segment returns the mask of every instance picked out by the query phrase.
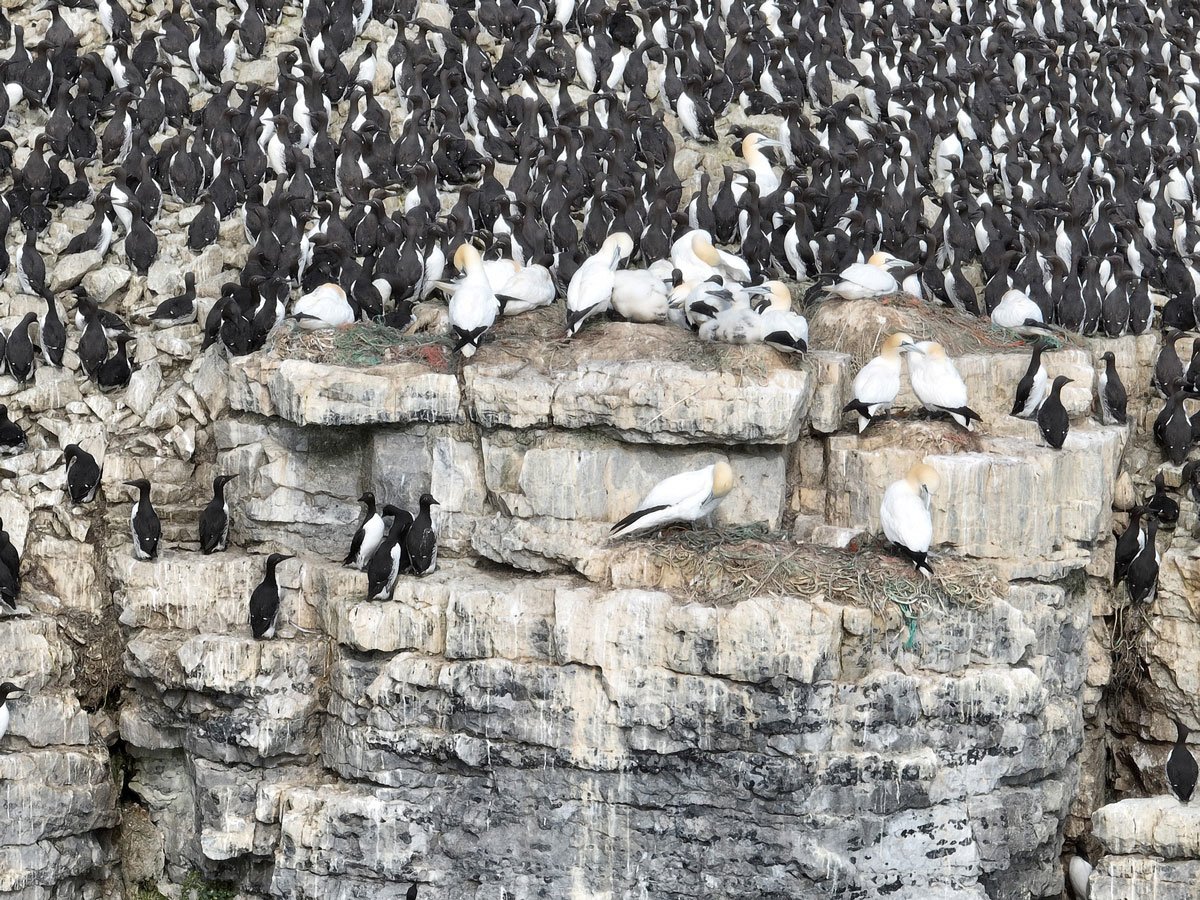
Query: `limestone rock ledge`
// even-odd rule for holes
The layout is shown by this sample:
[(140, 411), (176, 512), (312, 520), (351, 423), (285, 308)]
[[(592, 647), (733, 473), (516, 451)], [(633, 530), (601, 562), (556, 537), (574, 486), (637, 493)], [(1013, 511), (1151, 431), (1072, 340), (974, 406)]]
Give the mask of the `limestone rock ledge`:
[[(399, 896), (416, 880), (427, 898), (584, 897), (611, 891), (661, 897), (777, 898), (807, 896), (1014, 898), (1045, 895), (1059, 886), (1057, 834), (1076, 776), (1087, 600), (1052, 586), (1018, 585), (984, 609), (951, 606), (923, 620), (915, 643), (900, 616), (803, 597), (757, 597), (718, 607), (661, 591), (599, 588), (573, 576), (528, 578), (449, 561), (428, 578), (403, 580), (390, 603), (362, 601), (362, 575), (309, 557), (287, 582), (280, 639), (255, 643), (234, 610), (210, 599), (217, 584), (239, 585), (253, 566), (237, 554), (206, 558), (202, 567), (129, 565), (122, 601), (128, 634), (125, 666), (135, 692), (123, 709), (121, 733), (136, 758), (132, 786), (165, 836), (168, 871), (178, 876), (194, 867), (263, 894), (296, 898)], [(713, 840), (725, 847), (719, 876), (710, 873)]]
[(107, 748), (93, 742), (87, 715), (82, 711), (70, 683), (74, 658), (50, 617), (35, 615), (0, 620), (0, 647), (4, 648), (5, 680), (13, 680), (30, 692), (10, 703), (11, 721), (0, 755), (0, 897), (18, 897), (33, 900), (56, 897), (102, 898), (103, 885), (116, 861), (111, 847), (101, 837), (117, 823), (116, 790), (111, 774)]
[(1107, 853), (1099, 862), (1092, 877), (1092, 897), (1119, 897), (1133, 900), (1192, 900), (1200, 883), (1200, 806), (1181, 804), (1170, 796), (1147, 799), (1129, 799), (1103, 807), (1093, 814), (1093, 832)]
[[(20, 781), (55, 784), (61, 760), (74, 760), (63, 790), (5, 796), (18, 829), (0, 836), (0, 873), (18, 867), (0, 891), (32, 898), (111, 896), (116, 793), (137, 797), (167, 880), (179, 885), (194, 868), (256, 897), (402, 898), (413, 881), (433, 900), (631, 897), (777, 900), (796, 897), (1029, 899), (1059, 892), (1062, 830), (1078, 788), (1085, 710), (1095, 709), (1107, 676), (1091, 611), (1108, 609), (1098, 582), (1111, 552), (1112, 509), (1130, 449), (1126, 432), (1077, 421), (1063, 453), (1038, 446), (1030, 424), (1004, 420), (1005, 382), (1025, 364), (1018, 354), (978, 355), (962, 370), (990, 421), (969, 437), (944, 424), (897, 420), (855, 436), (838, 423), (855, 358), (835, 348), (800, 362), (754, 347), (717, 359), (682, 333), (600, 322), (577, 342), (517, 348), (502, 337), (453, 374), (406, 362), (366, 370), (292, 364), (267, 356), (224, 362), (211, 351), (179, 373), (161, 355), (124, 398), (72, 394), (75, 412), (60, 422), (51, 407), (75, 387), (46, 372), (20, 398), (44, 425), (20, 462), (22, 491), (0, 496), (5, 525), (32, 562), (28, 615), (0, 620), (0, 644), (35, 691), (18, 702), (0, 757)], [(715, 523), (787, 528), (801, 512), (853, 539), (872, 529), (882, 488), (920, 458), (942, 471), (945, 487), (936, 497), (937, 557), (998, 574), (1004, 589), (984, 602), (933, 604), (912, 625), (897, 607), (876, 608), (755, 588), (730, 603), (705, 600), (705, 585), (657, 565), (663, 546), (606, 540), (609, 526), (664, 477), (720, 457), (731, 459), (738, 481)], [(425, 490), (439, 497), (440, 571), (426, 579), (402, 579), (392, 602), (364, 602), (365, 576), (339, 567), (366, 489), (411, 508)], [(1171, 653), (1194, 644), (1188, 600), (1196, 552), (1180, 537), (1165, 555), (1162, 598), (1148, 624), (1163, 654), (1148, 657), (1153, 678), (1179, 681), (1162, 696), (1173, 702), (1189, 685)], [(81, 710), (71, 674), (95, 662), (59, 616), (110, 617), (121, 703), (110, 719)], [(86, 513), (63, 510), (57, 446), (68, 438), (89, 440), (106, 457), (101, 500)], [(126, 477), (152, 477), (168, 540), (154, 565), (128, 558)], [(245, 603), (272, 550), (299, 553), (278, 571), (284, 595), (279, 638), (266, 644), (250, 638)], [(195, 552), (195, 520), (217, 472), (239, 473), (230, 488), (233, 550), (207, 558)], [(101, 737), (112, 739), (129, 764), (124, 785), (110, 777)], [(1088, 354), (1070, 349), (1057, 362), (1087, 379)], [(1134, 726), (1161, 738), (1162, 704)], [(1054, 516), (1030, 515), (1039, 498), (1054, 498)]]
[[(299, 425), (341, 425), (463, 422), (467, 416), (484, 427), (604, 429), (627, 441), (667, 444), (722, 443), (788, 444), (800, 436), (817, 384), (808, 364), (794, 363), (763, 347), (713, 349), (674, 327), (602, 323), (564, 350), (529, 359), (540, 350), (536, 344), (520, 347), (520, 354), (491, 344), (463, 366), (461, 392), (457, 377), (417, 362), (386, 364), (367, 369), (342, 367), (259, 354), (232, 360), (230, 402), (234, 410), (285, 419)], [(724, 353), (736, 354), (741, 368), (724, 369)], [(690, 362), (685, 354), (700, 356)]]

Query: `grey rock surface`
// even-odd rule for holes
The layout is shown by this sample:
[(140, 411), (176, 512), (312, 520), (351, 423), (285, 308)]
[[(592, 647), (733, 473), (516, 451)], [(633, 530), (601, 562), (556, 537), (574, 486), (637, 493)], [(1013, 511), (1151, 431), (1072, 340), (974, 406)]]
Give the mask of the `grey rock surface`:
[[(680, 330), (598, 321), (576, 340), (493, 341), (464, 367), (391, 360), (370, 368), (263, 353), (230, 361), (216, 347), (200, 355), (198, 324), (138, 336), (139, 369), (127, 389), (103, 396), (68, 370), (39, 369), (30, 386), (0, 377), (0, 392), (30, 436), (29, 450), (4, 462), (0, 515), (25, 560), (21, 608), (0, 618), (0, 677), (24, 685), (0, 748), (0, 898), (133, 898), (150, 881), (174, 898), (194, 872), (253, 897), (390, 900), (420, 883), (422, 900), (569, 898), (1015, 900), (1060, 896), (1063, 837), (1099, 841), (1099, 896), (1192, 900), (1200, 873), (1195, 811), (1136, 794), (1159, 791), (1173, 713), (1200, 725), (1200, 566), (1195, 505), (1186, 498), (1179, 528), (1163, 538), (1163, 575), (1157, 603), (1137, 622), (1109, 583), (1114, 529), (1146, 494), (1160, 458), (1144, 437), (1154, 416), (1144, 377), (1157, 351), (1156, 336), (1074, 342), (1048, 358), (1077, 382), (1062, 395), (1075, 423), (1061, 454), (1039, 445), (1033, 425), (1006, 417), (1026, 353), (975, 349), (957, 360), (984, 425), (975, 436), (904, 415), (856, 436), (841, 416), (855, 373), (895, 315), (884, 305), (847, 306), (803, 362), (762, 347), (713, 350)], [(47, 255), (55, 290), (80, 284), (109, 308), (132, 319), (181, 288), (183, 271), (195, 272), (203, 316), (246, 255), (240, 221), (225, 222), (220, 242), (197, 254), (183, 244), (191, 214), (172, 204), (158, 221), (163, 258), (142, 278), (116, 254)], [(366, 490), (411, 508), (425, 490), (437, 496), (441, 559), (434, 575), (402, 579), (389, 602), (364, 601), (366, 576), (340, 567)], [(996, 592), (926, 595), (907, 569), (869, 549), (884, 487), (921, 459), (944, 477), (932, 505), (938, 564), (995, 578)], [(729, 459), (737, 484), (714, 518), (728, 539), (707, 544), (705, 530), (672, 539), (608, 543), (608, 528), (665, 475)], [(874, 607), (826, 587), (785, 591), (774, 576), (792, 548), (815, 545), (864, 555), (854, 577), (888, 586), (893, 598)], [(675, 567), (684, 547), (722, 549), (754, 522), (786, 534), (750, 567), (736, 597), (713, 598), (713, 571)], [(166, 535), (161, 559), (146, 565), (128, 553), (129, 478), (150, 477)], [(279, 573), (283, 596), (279, 636), (268, 643), (251, 638), (245, 604), (272, 550), (298, 553)], [(1100, 357), (1114, 351), (1140, 437), (1087, 420)], [(220, 472), (231, 472), (232, 550), (209, 558), (196, 552), (196, 518)], [(65, 504), (61, 448), (82, 441), (105, 466), (98, 501), (79, 510)], [(89, 49), (108, 43), (92, 10), (61, 9)], [(5, 329), (40, 300), (17, 294), (12, 276), (0, 286)], [(682, 142), (676, 164), (684, 176), (718, 158)], [(57, 249), (91, 219), (86, 204), (50, 234)], [(242, 79), (273, 80), (275, 62), (239, 61)], [(380, 64), (378, 100), (394, 112), (390, 66)], [(446, 6), (422, 2), (417, 15), (448, 26)], [(46, 13), (7, 1), (15, 23)], [(366, 36), (390, 44), (392, 30), (373, 22)], [(297, 35), (300, 19), (290, 8), (280, 38)], [(139, 31), (164, 6), (137, 10)], [(896, 406), (915, 405), (906, 383)]]

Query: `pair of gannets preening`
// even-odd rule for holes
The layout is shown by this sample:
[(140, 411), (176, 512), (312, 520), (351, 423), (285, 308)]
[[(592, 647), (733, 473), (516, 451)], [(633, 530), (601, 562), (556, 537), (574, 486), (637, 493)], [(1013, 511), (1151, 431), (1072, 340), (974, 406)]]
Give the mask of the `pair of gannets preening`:
[(910, 381), (914, 392), (926, 411), (947, 415), (962, 427), (972, 431), (972, 421), (981, 419), (968, 405), (967, 388), (953, 361), (949, 359), (940, 343), (929, 341), (917, 342), (908, 334), (902, 332), (888, 336), (879, 355), (867, 363), (856, 376), (853, 385), (853, 399), (844, 406), (843, 411), (857, 413), (860, 434), (873, 421), (889, 411), (899, 393), (903, 354), (908, 357)]

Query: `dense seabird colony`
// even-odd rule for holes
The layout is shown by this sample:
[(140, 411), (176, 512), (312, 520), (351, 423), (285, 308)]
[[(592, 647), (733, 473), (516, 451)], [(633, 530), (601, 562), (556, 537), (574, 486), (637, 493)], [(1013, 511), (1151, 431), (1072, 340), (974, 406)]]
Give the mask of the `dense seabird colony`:
[[(575, 336), (597, 315), (689, 327), (699, 340), (767, 344), (788, 355), (808, 352), (809, 329), (786, 282), (809, 282), (803, 301), (835, 302), (906, 293), (928, 304), (950, 306), (1033, 338), (1029, 368), (1015, 389), (1012, 415), (1035, 420), (1047, 445), (1061, 449), (1071, 426), (1059, 394), (1070, 378), (1049, 376), (1042, 357), (1053, 334), (1145, 334), (1160, 307), (1166, 338), (1152, 381), (1166, 401), (1152, 431), (1167, 460), (1182, 465), (1199, 430), (1184, 402), (1200, 395), (1200, 340), (1186, 367), (1174, 343), (1197, 324), (1200, 287), (1197, 176), (1198, 3), (815, 2), (483, 0), (420, 8), (411, 0), (240, 0), (235, 8), (194, 0), (150, 16), (112, 0), (44, 4), (33, 34), (1, 17), (0, 130), (0, 268), (47, 305), (4, 334), (3, 371), (24, 385), (41, 365), (62, 366), (68, 346), (97, 390), (123, 389), (134, 371), (129, 325), (79, 288), (56, 297), (44, 260), (92, 250), (145, 275), (158, 258), (164, 199), (194, 208), (185, 243), (195, 253), (217, 242), (227, 220), (240, 218), (250, 252), (205, 318), (202, 352), (256, 353), (278, 328), (331, 329), (370, 319), (398, 329), (446, 329), (455, 350), (470, 358), (498, 319), (564, 301), (563, 335)], [(894, 333), (856, 377), (847, 409), (862, 432), (894, 405), (904, 365), (923, 410), (972, 430), (979, 421), (954, 362), (940, 344)], [(414, 514), (364, 494), (366, 514), (343, 562), (368, 573), (368, 599), (387, 600), (401, 574), (434, 571), (438, 550), (429, 494)], [(728, 462), (669, 477), (613, 528), (613, 538), (707, 518), (734, 486)], [(884, 535), (920, 573), (932, 573), (930, 496), (940, 488), (937, 471), (917, 464), (880, 498)], [(1161, 478), (1116, 545), (1114, 577), (1136, 602), (1152, 603), (1158, 574), (1156, 530), (1179, 516)], [(136, 480), (130, 523), (135, 557), (154, 561), (162, 533), (148, 481)], [(254, 637), (273, 637), (281, 598), (274, 570), (291, 556), (272, 553), (249, 605)], [(229, 541), (228, 475), (219, 476), (199, 521), (201, 552), (223, 552)], [(104, 465), (76, 443), (63, 448), (71, 501), (90, 503)], [(161, 298), (146, 322), (160, 328), (194, 321), (199, 313), (195, 275), (186, 273), (181, 294)], [(680, 133), (689, 149), (716, 142), (737, 154), (722, 170), (679, 173)], [(1109, 352), (1097, 402), (1104, 424), (1126, 424), (1126, 395)], [(1194, 791), (1197, 769), (1180, 722), (1167, 780), (1182, 801)], [(53, 253), (47, 231), (63, 208), (90, 204), (92, 223)], [(22, 563), (0, 529), (0, 597), (16, 611)], [(24, 430), (0, 404), (0, 447), (10, 454), (26, 449)], [(261, 60), (271, 44), (277, 49), (268, 78), (239, 80), (245, 60)], [(77, 32), (99, 20), (105, 45), (83, 53)], [(0, 738), (19, 687), (0, 683)], [(374, 19), (393, 36), (387, 45), (360, 37)], [(1070, 880), (1086, 896), (1086, 861), (1074, 861)], [(1183, 484), (1200, 497), (1200, 468), (1189, 462)]]

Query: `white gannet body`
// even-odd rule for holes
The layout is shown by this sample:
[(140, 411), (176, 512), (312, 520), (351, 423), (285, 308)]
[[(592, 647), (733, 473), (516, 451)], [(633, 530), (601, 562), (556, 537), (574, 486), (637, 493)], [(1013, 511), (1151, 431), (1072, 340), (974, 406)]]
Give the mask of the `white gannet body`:
[(723, 460), (704, 468), (671, 476), (657, 484), (645, 497), (636, 510), (613, 525), (610, 536), (618, 537), (641, 531), (649, 530), (680, 522), (692, 522), (710, 516), (734, 485), (732, 468)]
[(892, 483), (886, 490), (880, 507), (880, 516), (884, 534), (906, 558), (910, 560), (918, 571), (927, 576), (933, 574), (926, 557), (932, 541), (931, 495), (939, 488), (940, 479), (936, 471), (926, 464), (918, 463), (911, 468), (904, 478)]
[(454, 266), (464, 273), (462, 280), (456, 284), (449, 302), (449, 319), (455, 339), (455, 350), (461, 351), (464, 356), (469, 358), (476, 352), (484, 334), (494, 323), (499, 313), (499, 303), (488, 279), (484, 265), (479, 253), (472, 244), (464, 243), (457, 248), (454, 258)]
[(574, 274), (568, 286), (566, 302), (566, 325), (568, 338), (577, 333), (587, 318), (610, 308), (615, 279), (614, 274), (621, 261), (633, 252), (633, 239), (625, 232), (617, 232), (609, 236), (599, 250), (585, 261)]

